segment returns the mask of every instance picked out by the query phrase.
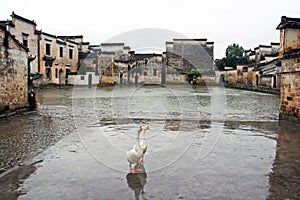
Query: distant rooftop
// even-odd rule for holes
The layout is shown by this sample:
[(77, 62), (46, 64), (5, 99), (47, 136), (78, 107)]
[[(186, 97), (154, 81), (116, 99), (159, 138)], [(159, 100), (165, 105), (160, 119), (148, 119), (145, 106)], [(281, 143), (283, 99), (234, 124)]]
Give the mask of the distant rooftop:
[(102, 43), (99, 45), (104, 46), (124, 46), (124, 43)]
[(178, 39), (173, 39), (173, 41), (199, 41), (204, 42), (208, 40), (206, 38), (194, 39), (180, 39), (176, 38)]

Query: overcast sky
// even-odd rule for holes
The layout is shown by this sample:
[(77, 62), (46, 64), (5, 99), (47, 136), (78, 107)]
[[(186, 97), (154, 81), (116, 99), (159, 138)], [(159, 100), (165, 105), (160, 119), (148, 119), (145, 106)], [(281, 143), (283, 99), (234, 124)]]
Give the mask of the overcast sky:
[[(146, 48), (163, 49), (166, 40), (170, 40), (175, 37), (198, 38), (205, 38), (215, 43), (215, 49), (214, 54), (215, 58), (220, 58), (224, 57), (226, 47), (233, 43), (237, 43), (245, 49), (252, 49), (261, 44), (269, 45), (272, 42), (279, 42), (279, 31), (275, 29), (280, 22), (282, 16), (300, 18), (300, 0), (252, 0), (248, 1), (236, 0), (208, 0), (206, 1), (196, 0), (94, 0), (76, 1), (56, 0), (47, 1), (35, 0), (0, 0), (1, 9), (0, 16), (1, 20), (11, 19), (10, 15), (12, 11), (21, 16), (36, 21), (38, 28), (45, 32), (56, 35), (83, 35), (85, 41), (94, 44), (111, 41), (120, 42), (124, 42), (128, 45), (137, 48), (134, 44), (129, 44), (133, 39), (131, 38), (127, 41), (117, 41), (133, 34), (140, 41), (146, 40), (154, 42), (149, 47), (149, 42), (143, 46)], [(150, 30), (148, 35), (144, 33)], [(143, 34), (139, 34), (141, 29)], [(152, 33), (156, 30), (156, 34)]]

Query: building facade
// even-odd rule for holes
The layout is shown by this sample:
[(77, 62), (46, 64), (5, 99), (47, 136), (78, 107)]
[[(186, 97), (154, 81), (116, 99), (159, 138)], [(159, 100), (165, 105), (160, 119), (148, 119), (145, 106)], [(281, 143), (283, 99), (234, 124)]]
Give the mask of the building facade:
[(19, 41), (26, 47), (29, 49), (28, 56), (35, 58), (31, 63), (30, 68), (30, 72), (33, 74), (40, 74), (42, 78), (35, 82), (36, 85), (43, 84), (68, 84), (68, 75), (71, 71), (76, 73), (79, 59), (79, 52), (83, 52), (88, 51), (89, 43), (83, 42), (83, 36), (58, 36), (41, 31), (36, 29), (37, 25), (35, 21), (27, 19), (18, 15), (13, 12), (11, 16), (11, 20), (1, 21), (6, 25), (6, 29)]
[(80, 43), (78, 43), (74, 40), (67, 37), (57, 36), (53, 35), (43, 32), (36, 32), (39, 36), (39, 53), (38, 57), (39, 63), (39, 72), (43, 74), (43, 83), (46, 84), (52, 83), (53, 84), (68, 84), (68, 74), (71, 72), (76, 72), (78, 64), (79, 56), (79, 51)]
[(244, 54), (248, 61), (248, 64), (237, 64), (236, 70), (231, 67), (227, 67), (222, 71), (217, 71), (217, 78), (222, 82), (224, 82), (235, 85), (234, 84), (242, 85), (245, 87), (256, 89), (264, 89), (271, 90), (275, 92), (280, 90), (281, 82), (281, 62), (279, 58), (279, 43), (271, 42), (271, 45), (260, 45), (253, 50), (249, 49), (244, 51)]
[(213, 69), (214, 51), (214, 42), (208, 42), (207, 39), (173, 39), (173, 42), (166, 42), (166, 65), (183, 73), (188, 72), (195, 70), (204, 71)]
[(283, 16), (280, 23), (277, 28), (280, 32), (280, 56), (282, 64), (281, 73), (281, 87), (280, 110), (280, 119), (286, 119), (300, 123), (300, 18), (291, 18)]

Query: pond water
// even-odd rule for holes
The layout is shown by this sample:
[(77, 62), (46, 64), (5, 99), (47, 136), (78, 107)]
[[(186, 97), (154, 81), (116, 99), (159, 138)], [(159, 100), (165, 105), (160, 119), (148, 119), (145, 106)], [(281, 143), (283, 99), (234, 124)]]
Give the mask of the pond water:
[[(56, 119), (66, 120), (65, 124), (61, 123), (62, 128), (70, 126), (77, 128), (59, 142), (35, 158), (43, 160), (36, 172), (26, 180), (21, 189), (25, 194), (18, 199), (209, 199), (266, 199), (299, 198), (300, 141), (298, 125), (278, 120), (279, 96), (220, 87), (192, 87), (188, 85), (158, 86), (141, 85), (128, 87), (78, 88), (42, 91), (38, 94), (39, 112), (43, 115), (56, 116)], [(137, 130), (140, 124), (150, 126), (150, 130), (146, 131), (147, 150), (142, 173), (129, 173), (129, 165), (124, 154), (135, 144)]]

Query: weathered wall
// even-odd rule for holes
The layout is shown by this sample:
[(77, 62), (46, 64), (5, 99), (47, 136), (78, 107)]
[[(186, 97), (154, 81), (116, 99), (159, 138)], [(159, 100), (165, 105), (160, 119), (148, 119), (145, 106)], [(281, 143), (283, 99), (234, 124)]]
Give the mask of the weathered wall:
[[(23, 41), (23, 36), (24, 34), (28, 34), (28, 38), (27, 36), (28, 42), (28, 46), (27, 46), (29, 49), (28, 55), (30, 56), (31, 54), (33, 58), (35, 55), (37, 58), (38, 50), (38, 42), (37, 44), (38, 38), (36, 34), (35, 35), (36, 26), (35, 22), (29, 20), (23, 19), (25, 20), (20, 19), (17, 15), (13, 14), (12, 15), (12, 22), (14, 25), (15, 26), (10, 26), (8, 31), (13, 35), (22, 43)], [(38, 72), (38, 60), (36, 59), (31, 62), (31, 72)]]
[(123, 52), (124, 47), (124, 43), (102, 43), (100, 44), (101, 48), (101, 51), (104, 52)]
[(282, 68), (283, 72), (281, 75), (282, 77), (281, 82), (282, 86), (281, 89), (280, 116), (282, 118), (289, 118), (292, 120), (299, 121), (300, 123), (300, 70), (300, 64), (296, 61), (300, 58), (296, 58), (292, 59), (284, 60), (282, 62)]
[[(299, 52), (300, 44), (300, 26), (297, 20), (293, 19), (295, 22), (288, 22), (286, 26), (282, 26), (280, 29), (280, 57), (282, 58), (281, 79), (281, 83), (282, 87), (281, 87), (280, 110), (280, 119), (288, 119), (300, 123), (300, 50)], [(287, 19), (282, 18), (283, 23)], [(293, 29), (289, 28), (289, 26), (293, 26)]]
[(214, 47), (212, 42), (207, 42), (207, 39), (174, 39), (173, 42), (166, 42), (166, 53), (167, 65), (175, 69), (185, 72), (191, 71), (193, 69), (197, 69), (203, 71), (208, 69), (212, 69), (213, 65), (213, 57)]
[(183, 84), (187, 83), (186, 76), (181, 74), (166, 74), (166, 84)]
[(93, 85), (97, 85), (99, 82), (99, 75), (95, 75), (95, 72), (88, 72), (84, 75), (69, 75), (68, 79), (68, 83), (72, 85), (87, 86), (89, 83), (89, 75), (91, 78), (91, 84)]
[(162, 56), (152, 56), (154, 57), (150, 57), (145, 60), (143, 59), (135, 62), (135, 68), (131, 69), (129, 72), (130, 76), (129, 77), (129, 82), (134, 84), (137, 76), (138, 83), (158, 84), (162, 83), (161, 82), (162, 66)]
[(5, 31), (0, 29), (0, 90), (0, 112), (7, 110), (13, 111), (19, 108), (27, 107), (28, 105), (27, 92), (28, 94), (27, 80), (28, 76), (27, 75), (28, 71), (27, 64), (27, 58), (28, 58), (26, 50), (23, 48), (15, 41), (9, 36), (7, 34), (8, 40), (8, 46), (6, 46), (5, 42)]
[(238, 79), (237, 72), (237, 70), (229, 70), (225, 71), (225, 81), (229, 83), (237, 83)]

